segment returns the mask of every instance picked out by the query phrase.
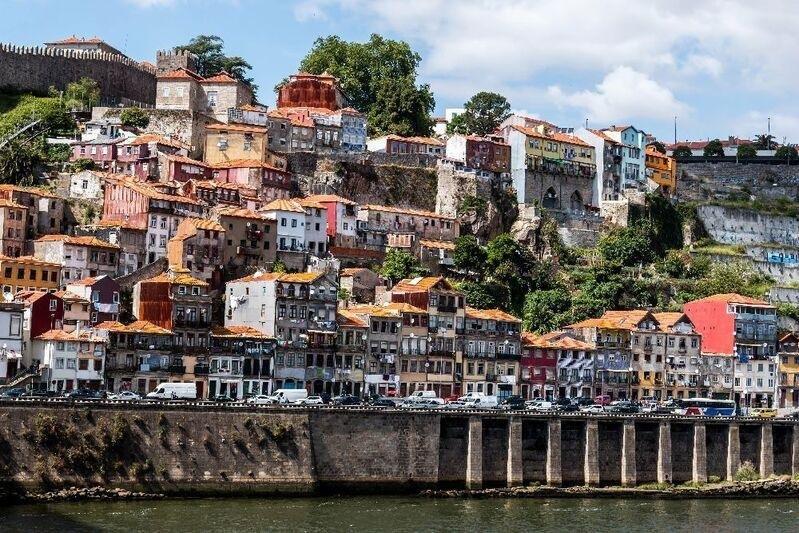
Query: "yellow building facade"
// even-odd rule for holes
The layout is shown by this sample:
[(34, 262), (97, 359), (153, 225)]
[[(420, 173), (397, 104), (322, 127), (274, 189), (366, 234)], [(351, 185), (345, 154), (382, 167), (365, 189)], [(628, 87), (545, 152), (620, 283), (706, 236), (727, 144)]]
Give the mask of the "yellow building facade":
[(661, 187), (666, 194), (672, 195), (676, 190), (676, 162), (673, 158), (659, 152), (650, 146), (646, 148), (645, 157), (646, 155), (646, 176)]

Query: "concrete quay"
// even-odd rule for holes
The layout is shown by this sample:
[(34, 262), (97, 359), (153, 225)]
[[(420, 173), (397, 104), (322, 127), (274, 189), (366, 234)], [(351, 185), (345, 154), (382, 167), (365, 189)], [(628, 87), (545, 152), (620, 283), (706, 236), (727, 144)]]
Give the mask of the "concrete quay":
[[(0, 479), (33, 490), (43, 486), (41, 463), (46, 466), (49, 485), (91, 486), (102, 480), (107, 486), (168, 494), (238, 493), (311, 493), (348, 490), (412, 491), (427, 488), (466, 488), (515, 487), (532, 484), (552, 486), (637, 486), (650, 483), (679, 483), (733, 479), (741, 464), (748, 462), (763, 476), (799, 474), (799, 421), (779, 419), (687, 417), (656, 415), (603, 415), (481, 411), (414, 411), (360, 407), (354, 408), (261, 407), (162, 403), (126, 405), (110, 402), (60, 403), (29, 401), (0, 403), (0, 443), (7, 452), (0, 460)], [(58, 458), (77, 453), (75, 447), (90, 460), (101, 462), (107, 459), (90, 448), (107, 439), (110, 427), (125, 434), (131, 446), (121, 443), (112, 449), (114, 464), (137, 464), (136, 468), (100, 472), (84, 471)], [(56, 442), (62, 433), (65, 442)]]

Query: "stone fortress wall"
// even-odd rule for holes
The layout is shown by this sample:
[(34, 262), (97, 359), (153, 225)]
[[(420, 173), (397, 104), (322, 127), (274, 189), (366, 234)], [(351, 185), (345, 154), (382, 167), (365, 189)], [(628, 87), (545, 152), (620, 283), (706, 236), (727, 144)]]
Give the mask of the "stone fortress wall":
[(154, 105), (156, 92), (156, 70), (150, 66), (120, 55), (105, 52), (89, 51), (61, 50), (44, 47), (27, 47), (10, 44), (0, 44), (0, 88), (11, 88), (18, 91), (46, 94), (51, 86), (59, 90), (65, 89), (68, 83), (87, 77), (96, 80), (101, 88), (104, 101), (124, 103), (136, 103)]

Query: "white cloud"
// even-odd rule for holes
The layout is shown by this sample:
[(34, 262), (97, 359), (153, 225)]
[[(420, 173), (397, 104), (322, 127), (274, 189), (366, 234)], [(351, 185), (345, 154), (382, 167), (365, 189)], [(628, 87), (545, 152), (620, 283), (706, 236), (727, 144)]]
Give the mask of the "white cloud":
[(769, 117), (771, 124), (771, 133), (779, 143), (787, 142), (793, 144), (799, 142), (799, 112), (794, 113), (776, 110), (772, 110), (772, 112), (750, 111), (741, 116), (736, 117), (730, 127), (731, 134), (746, 138), (751, 138), (759, 134), (767, 133)]
[[(789, 58), (793, 50), (799, 49), (799, 4), (794, 0), (777, 0), (766, 5), (748, 0), (655, 0), (643, 1), (615, 0), (333, 0), (306, 0), (326, 11), (328, 18), (350, 17), (363, 28), (410, 41), (423, 57), (420, 73), (440, 98), (460, 103), (479, 90), (490, 87), (507, 95), (512, 105), (532, 109), (545, 116), (549, 110), (540, 108), (547, 102), (538, 100), (550, 85), (562, 88), (548, 95), (581, 103), (579, 107), (607, 116), (615, 113), (670, 116), (673, 112), (644, 111), (640, 93), (625, 94), (613, 81), (630, 72), (618, 69), (623, 66), (640, 75), (636, 81), (641, 89), (670, 107), (707, 94), (723, 94), (743, 109), (752, 109), (755, 98), (787, 99), (799, 82), (799, 69), (791, 68)], [(599, 87), (592, 88), (593, 82), (605, 76)], [(576, 87), (569, 92), (562, 87)]]
[(603, 122), (645, 118), (664, 119), (686, 111), (687, 107), (676, 99), (670, 90), (660, 85), (644, 74), (626, 66), (621, 66), (607, 74), (594, 91), (588, 90), (566, 93), (558, 86), (549, 86), (548, 95), (556, 105), (579, 108), (584, 110), (591, 121)]

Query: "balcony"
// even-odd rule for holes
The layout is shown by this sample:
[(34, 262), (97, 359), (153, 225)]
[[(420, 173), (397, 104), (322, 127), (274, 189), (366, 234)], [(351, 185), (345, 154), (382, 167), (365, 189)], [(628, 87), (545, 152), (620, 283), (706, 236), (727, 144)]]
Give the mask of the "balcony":
[(453, 306), (439, 306), (436, 308), (439, 313), (451, 313), (453, 314), (457, 312), (457, 307)]
[(196, 364), (193, 368), (193, 373), (196, 375), (208, 375), (210, 370), (210, 369), (209, 365), (205, 364)]
[(454, 357), (454, 349), (431, 348), (429, 352), (429, 356), (450, 357)]
[(187, 328), (202, 329), (206, 329), (210, 328), (210, 322), (205, 319), (196, 320), (188, 319), (179, 319), (175, 319), (173, 327), (178, 328)]
[(169, 373), (178, 374), (185, 374), (186, 367), (183, 365), (170, 365), (166, 368)]

